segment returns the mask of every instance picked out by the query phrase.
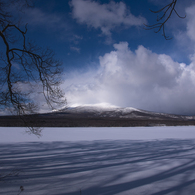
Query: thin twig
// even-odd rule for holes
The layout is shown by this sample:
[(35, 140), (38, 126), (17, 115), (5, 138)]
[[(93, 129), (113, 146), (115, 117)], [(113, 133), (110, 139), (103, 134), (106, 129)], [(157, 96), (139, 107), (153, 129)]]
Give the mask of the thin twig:
[(144, 30), (148, 30), (157, 29), (153, 32), (157, 33), (161, 31), (162, 29), (162, 37), (163, 35), (166, 40), (169, 40), (173, 38), (168, 36), (165, 33), (165, 25), (172, 15), (173, 11), (175, 12), (178, 17), (184, 19), (186, 16), (183, 17), (179, 15), (175, 8), (177, 1), (178, 0), (171, 0), (173, 1), (162, 8), (156, 11), (150, 10), (151, 12), (156, 14), (164, 12), (160, 18), (157, 15), (157, 20), (156, 18), (157, 23), (153, 25), (150, 25), (144, 24), (145, 26)]

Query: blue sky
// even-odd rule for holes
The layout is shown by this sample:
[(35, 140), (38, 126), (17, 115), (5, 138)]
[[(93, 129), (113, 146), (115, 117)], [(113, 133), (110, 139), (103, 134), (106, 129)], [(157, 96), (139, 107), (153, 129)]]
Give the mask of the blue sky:
[[(174, 14), (165, 26), (166, 34), (173, 38), (169, 41), (165, 40), (161, 32), (156, 34), (151, 30), (148, 31), (143, 29), (143, 23), (150, 24), (154, 24), (157, 16), (149, 11), (148, 9), (157, 10), (168, 3), (172, 0), (161, 1), (155, 0), (116, 0), (112, 1), (106, 0), (67, 0), (63, 1), (59, 0), (36, 0), (33, 8), (29, 8), (22, 13), (23, 23), (28, 22), (28, 37), (39, 45), (45, 47), (49, 47), (55, 51), (56, 57), (63, 62), (64, 71), (62, 88), (65, 92), (68, 105), (83, 104), (95, 104), (103, 102), (123, 107), (133, 107), (152, 111), (173, 113), (180, 114), (195, 114), (195, 53), (194, 49), (195, 39), (195, 2), (192, 0), (183, 1), (179, 0), (176, 8), (181, 16), (187, 15), (185, 19), (180, 19)], [(33, 97), (41, 102), (44, 100), (37, 95)], [(45, 108), (43, 105), (42, 109), (44, 112)]]
[[(171, 42), (165, 41), (161, 35), (152, 33), (152, 31), (147, 31), (143, 29), (143, 22), (150, 24), (155, 23), (156, 15), (151, 13), (149, 9), (157, 10), (162, 5), (157, 6), (151, 1), (140, 0), (136, 1), (112, 1), (119, 10), (120, 3), (125, 6), (126, 18), (128, 17), (128, 11), (136, 17), (142, 17), (140, 24), (134, 25), (124, 25), (123, 23), (111, 24), (116, 26), (110, 30), (109, 35), (101, 31), (101, 24), (97, 27), (92, 26), (94, 21), (90, 23), (86, 20), (80, 23), (79, 18), (75, 12), (78, 11), (75, 7), (80, 5), (76, 3), (77, 1), (49, 1), (39, 0), (41, 1), (36, 1), (34, 9), (28, 13), (29, 32), (29, 36), (38, 43), (49, 46), (56, 52), (57, 56), (64, 61), (64, 65), (66, 69), (71, 70), (74, 68), (85, 69), (88, 65), (88, 63), (97, 62), (100, 55), (103, 55), (113, 49), (113, 44), (120, 42), (128, 42), (131, 49), (135, 50), (139, 45), (143, 45), (149, 49), (153, 50), (157, 53), (163, 53), (171, 55), (175, 60), (183, 62), (184, 61), (189, 62), (188, 56), (175, 55), (175, 47), (172, 45), (177, 44), (173, 39)], [(105, 1), (93, 1), (98, 11), (101, 11), (101, 6), (109, 5), (111, 1)], [(172, 36), (171, 30), (167, 28), (167, 34)], [(98, 19), (98, 14), (101, 15), (100, 13), (96, 14), (96, 22)], [(91, 1), (86, 1), (86, 4), (90, 4)], [(109, 25), (109, 20), (106, 25)], [(178, 26), (181, 27), (185, 28), (185, 26)], [(114, 11), (112, 15), (116, 14)], [(79, 2), (85, 2), (84, 0)]]

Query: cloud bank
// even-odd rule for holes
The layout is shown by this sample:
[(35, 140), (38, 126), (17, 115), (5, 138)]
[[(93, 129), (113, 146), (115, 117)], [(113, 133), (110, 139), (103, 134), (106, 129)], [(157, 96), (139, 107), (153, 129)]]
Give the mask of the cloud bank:
[(195, 96), (195, 56), (192, 60), (192, 64), (188, 65), (173, 61), (171, 57), (167, 55), (154, 53), (148, 49), (141, 45), (134, 52), (129, 48), (127, 42), (122, 42), (118, 44), (114, 44), (114, 50), (99, 57), (99, 61), (100, 65), (98, 70), (89, 70), (88, 72), (81, 74), (77, 73), (73, 73), (67, 77), (63, 87), (66, 93), (66, 96), (69, 104), (92, 104), (104, 102), (107, 102), (114, 105), (125, 107), (132, 107), (144, 109), (152, 111), (173, 113), (180, 114), (195, 114), (194, 110), (195, 104), (194, 98)]
[(116, 3), (112, 1), (110, 3), (106, 4), (101, 4), (95, 1), (87, 0), (72, 0), (70, 4), (72, 7), (72, 14), (73, 18), (77, 20), (80, 24), (85, 24), (96, 29), (101, 29), (102, 34), (107, 35), (107, 36), (111, 35), (111, 30), (122, 25), (126, 27), (136, 26), (140, 26), (144, 23), (146, 23), (146, 19), (140, 16), (137, 17), (131, 14), (128, 10), (126, 6), (123, 2)]
[[(69, 104), (95, 104), (105, 102), (118, 106), (125, 107), (133, 107), (152, 111), (179, 114), (195, 114), (195, 54), (189, 55), (191, 63), (189, 64), (175, 62), (169, 55), (155, 53), (141, 45), (134, 51), (131, 50), (127, 42), (121, 42), (113, 45), (113, 50), (99, 57), (99, 68), (95, 70), (88, 70), (87, 72), (83, 73), (72, 72), (72, 74), (67, 76), (65, 82), (62, 87), (65, 89), (67, 99)], [(81, 23), (85, 23), (89, 26), (96, 28), (100, 28), (104, 34), (109, 34), (112, 29), (118, 25), (124, 24), (127, 25), (139, 25), (143, 18), (137, 18), (134, 20), (134, 16), (126, 12), (126, 6), (122, 3), (113, 3), (101, 5), (99, 3), (86, 0), (72, 0), (73, 12), (74, 17)], [(194, 51), (195, 41), (195, 20), (194, 18), (195, 6), (191, 6), (186, 9), (186, 30), (181, 32), (185, 38), (181, 44), (186, 48), (191, 47), (191, 51)], [(132, 23), (130, 24), (125, 23), (126, 19), (132, 16)], [(104, 21), (101, 17), (106, 18), (108, 13), (108, 20)], [(118, 19), (113, 20), (115, 13)], [(98, 10), (98, 12), (94, 12), (94, 15), (92, 14), (93, 10)], [(179, 42), (182, 39), (175, 39)], [(112, 17), (113, 22), (110, 21)]]

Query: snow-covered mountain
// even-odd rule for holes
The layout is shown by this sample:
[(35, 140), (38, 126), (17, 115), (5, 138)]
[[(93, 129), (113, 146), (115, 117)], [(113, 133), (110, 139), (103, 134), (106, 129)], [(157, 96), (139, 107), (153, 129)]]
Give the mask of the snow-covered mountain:
[(53, 112), (53, 114), (61, 115), (62, 116), (63, 115), (67, 117), (71, 117), (94, 118), (98, 117), (103, 118), (115, 118), (144, 119), (159, 119), (157, 120), (163, 119), (163, 120), (167, 119), (182, 120), (186, 120), (195, 119), (195, 117), (191, 116), (185, 116), (169, 114), (151, 112), (134, 108), (130, 107), (127, 107), (123, 108), (107, 104), (96, 104), (94, 105), (86, 104), (84, 105), (74, 105), (70, 107), (64, 108), (60, 110)]
[(27, 124), (30, 126), (45, 127), (126, 127), (149, 126), (172, 126), (195, 125), (195, 116), (187, 116), (175, 115), (160, 113), (151, 112), (130, 107), (123, 108), (106, 104), (100, 104), (96, 105), (75, 105), (48, 113), (25, 116), (25, 123), (20, 117), (16, 116), (8, 116), (0, 117), (0, 126), (17, 126), (21, 127)]

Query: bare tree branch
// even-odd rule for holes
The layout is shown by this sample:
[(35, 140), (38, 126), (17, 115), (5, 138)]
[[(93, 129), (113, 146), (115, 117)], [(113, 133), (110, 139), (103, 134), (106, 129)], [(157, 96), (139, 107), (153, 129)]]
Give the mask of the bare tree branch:
[(179, 15), (175, 8), (177, 1), (178, 0), (171, 0), (173, 1), (162, 8), (156, 11), (150, 10), (152, 13), (158, 14), (163, 12), (162, 16), (157, 15), (157, 20), (156, 18), (157, 23), (153, 25), (148, 25), (144, 24), (146, 30), (150, 30), (154, 29), (155, 31), (153, 32), (157, 33), (161, 31), (162, 29), (162, 37), (163, 35), (165, 39), (168, 40), (172, 39), (172, 38), (166, 35), (165, 32), (165, 25), (168, 20), (169, 20), (172, 15), (173, 12), (175, 12), (178, 17), (183, 19), (183, 18), (187, 17), (185, 16), (183, 17)]
[[(3, 42), (5, 50), (1, 50), (0, 63), (0, 68), (1, 72), (0, 79), (0, 108), (4, 108), (9, 109), (19, 115), (25, 121), (24, 115), (29, 114), (35, 113), (38, 108), (37, 102), (36, 102), (31, 98), (33, 91), (31, 87), (37, 85), (42, 86), (42, 91), (41, 93), (45, 99), (47, 104), (51, 109), (55, 109), (56, 106), (60, 106), (66, 104), (66, 100), (64, 94), (60, 88), (61, 81), (62, 65), (59, 61), (55, 59), (54, 52), (48, 48), (44, 49), (33, 44), (29, 41), (26, 40), (27, 28), (27, 24), (22, 28), (18, 24), (12, 23), (12, 15), (5, 8), (9, 6), (11, 1), (8, 2), (3, 0), (0, 0), (0, 37)], [(17, 0), (13, 3), (24, 3), (19, 6), (25, 5), (29, 7), (28, 0)], [(39, 130), (29, 126), (30, 132), (34, 133), (38, 135), (40, 134)], [(25, 90), (23, 89), (26, 84), (29, 87)], [(17, 39), (13, 36), (17, 35)]]

